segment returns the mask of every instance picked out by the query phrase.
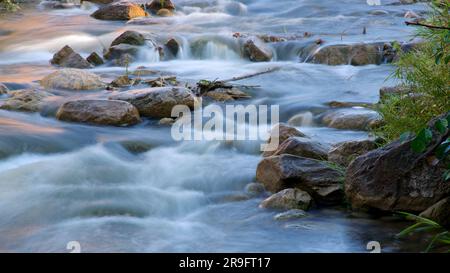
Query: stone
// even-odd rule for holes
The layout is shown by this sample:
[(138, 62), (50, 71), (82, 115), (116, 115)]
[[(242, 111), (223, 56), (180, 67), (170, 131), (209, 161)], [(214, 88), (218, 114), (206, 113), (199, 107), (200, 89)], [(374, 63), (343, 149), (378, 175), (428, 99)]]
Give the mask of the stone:
[(118, 2), (112, 3), (101, 7), (90, 16), (100, 20), (128, 20), (139, 17), (144, 17), (148, 15), (141, 7), (135, 4), (128, 2)]
[(165, 43), (165, 46), (173, 57), (176, 57), (178, 54), (180, 49), (180, 45), (176, 39), (172, 38)]
[(411, 91), (409, 87), (400, 85), (396, 85), (398, 86), (386, 86), (381, 88), (379, 92), (380, 98), (380, 100), (383, 100), (390, 97), (391, 96), (402, 96), (411, 94)]
[(447, 197), (430, 207), (419, 215), (420, 216), (431, 220), (436, 222), (447, 229), (450, 228), (450, 197)]
[(295, 209), (308, 210), (312, 203), (312, 197), (306, 192), (298, 189), (290, 188), (281, 191), (271, 196), (263, 201), (260, 205), (261, 208), (274, 209), (279, 209), (284, 210)]
[(274, 219), (278, 221), (283, 221), (295, 219), (303, 218), (307, 216), (306, 212), (304, 210), (296, 209), (292, 209), (285, 212), (281, 213), (280, 213), (274, 216)]
[(86, 59), (88, 62), (94, 66), (99, 66), (104, 64), (104, 62), (102, 58), (95, 52), (92, 52)]
[(70, 46), (66, 45), (60, 50), (56, 53), (55, 53), (53, 57), (50, 61), (53, 65), (58, 65), (62, 67), (75, 68), (83, 69), (90, 68), (91, 68), (91, 64), (86, 60), (79, 54), (74, 51)]
[(243, 45), (243, 55), (251, 61), (256, 62), (268, 62), (273, 58), (273, 54), (272, 50), (268, 47), (263, 42), (256, 39), (248, 39)]
[(45, 77), (41, 81), (41, 85), (46, 88), (53, 89), (81, 90), (89, 90), (102, 89), (106, 87), (105, 83), (101, 79), (100, 77), (93, 73), (78, 69), (67, 68), (56, 71)]
[(164, 17), (170, 17), (174, 15), (172, 11), (167, 9), (160, 9), (156, 14), (157, 16)]
[(6, 85), (5, 85), (2, 83), (0, 83), (0, 95), (7, 94), (9, 90)]
[(314, 63), (330, 65), (349, 65), (360, 66), (364, 65), (373, 64), (380, 65), (383, 61), (384, 57), (383, 53), (384, 43), (375, 43), (373, 44), (355, 44), (345, 45), (347, 44), (333, 45), (325, 46), (319, 49), (308, 61)]
[(130, 79), (127, 75), (123, 75), (116, 78), (116, 79), (112, 81), (110, 85), (113, 87), (124, 87), (131, 86), (133, 83), (132, 79)]
[(101, 4), (105, 5), (106, 4), (110, 4), (114, 2), (116, 0), (82, 0), (85, 1), (97, 4)]
[(58, 111), (56, 115), (57, 119), (64, 121), (87, 123), (99, 125), (120, 126), (127, 126), (134, 125), (140, 122), (140, 117), (136, 108), (129, 103), (123, 101), (105, 100), (79, 100), (75, 101), (70, 101), (63, 104)]
[(43, 103), (46, 98), (53, 95), (43, 90), (35, 89), (26, 89), (24, 90), (18, 90), (8, 93), (11, 95), (0, 104), (0, 109), (7, 110), (15, 111), (32, 112), (40, 112), (43, 107)]
[(332, 110), (327, 112), (323, 115), (321, 119), (322, 123), (329, 127), (338, 129), (361, 130), (368, 130), (374, 128), (378, 126), (382, 123), (382, 119), (381, 115), (377, 112), (373, 110), (361, 108), (349, 108), (347, 109), (342, 109)]
[(171, 118), (162, 118), (158, 123), (159, 125), (170, 126), (174, 124), (175, 122), (175, 120)]
[(347, 167), (350, 163), (353, 160), (357, 157), (369, 152), (370, 151), (376, 149), (378, 146), (375, 141), (371, 140), (362, 140), (360, 141), (349, 141), (338, 144), (329, 151), (328, 156), (329, 161), (345, 167)]
[(163, 0), (165, 1), (158, 0), (154, 0), (150, 3), (145, 5), (146, 9), (151, 11), (156, 14), (159, 10), (164, 9), (171, 11), (173, 11), (175, 10), (175, 6), (171, 0)]
[(259, 196), (265, 193), (265, 189), (263, 185), (260, 183), (250, 183), (245, 187), (245, 191), (248, 195), (256, 197), (257, 196)]
[(394, 211), (421, 212), (450, 195), (450, 183), (444, 181), (445, 164), (429, 164), (426, 155), (430, 153), (435, 145), (443, 142), (445, 138), (434, 129), (436, 119), (429, 123), (429, 127), (434, 131), (432, 140), (425, 152), (421, 153), (414, 152), (411, 148), (412, 137), (406, 140), (398, 140), (356, 158), (347, 169), (345, 181), (345, 190), (347, 198), (354, 208), (374, 209), (384, 211)]
[(112, 47), (113, 46), (121, 44), (127, 44), (131, 45), (140, 46), (145, 45), (145, 37), (140, 33), (136, 31), (131, 31), (129, 30), (124, 32), (114, 40), (113, 41), (110, 46)]
[(236, 99), (246, 99), (251, 98), (251, 96), (244, 92), (234, 87), (232, 88), (218, 88), (213, 90), (206, 93), (206, 96), (217, 101), (232, 101)]
[(325, 162), (313, 159), (284, 154), (284, 155), (268, 157), (264, 159), (257, 165), (256, 180), (264, 185), (266, 189), (272, 192), (276, 192), (288, 188), (297, 188), (307, 192), (319, 203), (326, 204), (335, 204), (341, 202), (343, 195), (342, 187), (341, 186), (344, 179), (342, 172), (332, 167)]
[(273, 155), (277, 155), (288, 154), (309, 158), (321, 160), (327, 160), (328, 156), (328, 152), (331, 148), (329, 146), (307, 138), (295, 137), (291, 137), (285, 141), (280, 145), (278, 149)]
[(172, 108), (177, 105), (185, 105), (192, 109), (194, 108), (194, 104), (197, 99), (193, 93), (189, 89), (182, 87), (160, 87), (156, 88), (149, 88), (127, 91), (111, 96), (110, 99), (127, 101), (134, 105), (142, 116), (161, 119), (171, 117)]
[[(288, 138), (293, 137), (307, 137), (307, 136), (295, 128), (282, 123), (279, 123), (273, 127), (270, 133), (270, 137), (268, 141), (268, 143), (273, 142), (271, 141), (275, 142), (278, 140), (279, 145), (286, 141)], [(263, 153), (263, 156), (266, 157), (273, 155), (276, 151), (267, 151)]]

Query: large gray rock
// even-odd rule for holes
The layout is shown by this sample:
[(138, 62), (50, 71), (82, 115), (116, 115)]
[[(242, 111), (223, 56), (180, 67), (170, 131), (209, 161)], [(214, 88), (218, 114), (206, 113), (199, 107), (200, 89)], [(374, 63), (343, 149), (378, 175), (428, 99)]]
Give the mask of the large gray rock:
[(74, 51), (70, 46), (67, 45), (64, 47), (56, 53), (54, 55), (51, 61), (50, 62), (55, 65), (58, 65), (62, 67), (75, 68), (83, 69), (90, 68), (92, 67), (90, 63), (79, 54)]
[(260, 205), (261, 208), (276, 209), (288, 210), (293, 209), (297, 209), (306, 210), (310, 207), (313, 200), (311, 196), (307, 192), (297, 189), (289, 188), (291, 189), (286, 189), (279, 192), (271, 196), (263, 201)]
[(57, 119), (64, 121), (87, 123), (100, 125), (121, 126), (128, 126), (136, 124), (140, 122), (140, 117), (136, 108), (129, 103), (123, 101), (103, 100), (80, 100), (76, 101), (71, 101), (67, 102), (61, 106), (56, 115)]
[(434, 221), (438, 223), (442, 226), (448, 228), (450, 228), (450, 197), (446, 197), (448, 198), (443, 199), (420, 214), (420, 216)]
[(343, 175), (340, 171), (330, 167), (326, 162), (290, 155), (282, 155), (280, 156), (274, 156), (263, 159), (258, 165), (256, 175), (256, 179), (265, 186), (268, 191), (275, 192), (288, 188), (297, 188), (307, 192), (319, 203), (328, 204), (333, 204), (341, 202), (343, 195), (342, 187)]
[[(443, 137), (435, 131), (433, 139), (428, 148), (424, 153), (420, 153), (414, 152), (411, 148), (411, 144), (412, 140), (400, 141), (395, 141), (384, 147), (374, 150), (355, 159), (349, 166), (347, 170), (345, 182), (345, 191), (348, 199), (354, 208), (371, 208), (386, 211), (398, 211), (421, 212), (438, 202), (450, 194), (450, 183), (444, 181), (445, 166), (443, 164), (433, 165), (429, 164), (427, 158), (429, 154), (433, 152), (434, 146), (443, 141)], [(434, 121), (429, 124), (431, 128), (434, 128)]]
[(127, 91), (111, 96), (109, 99), (127, 101), (134, 105), (139, 111), (139, 113), (143, 116), (154, 118), (166, 118), (171, 117), (172, 108), (177, 105), (185, 105), (192, 109), (194, 108), (194, 104), (197, 98), (195, 96), (189, 89), (182, 87), (162, 87), (160, 88), (150, 88)]
[(130, 31), (130, 30), (124, 32), (114, 40), (111, 44), (111, 46), (113, 46), (121, 44), (127, 44), (132, 45), (141, 46), (145, 44), (145, 37), (140, 33), (136, 31)]
[(291, 137), (281, 144), (277, 151), (273, 155), (289, 154), (309, 158), (321, 160), (327, 160), (328, 155), (328, 151), (331, 150), (329, 146), (307, 138), (295, 137)]
[(368, 130), (376, 127), (380, 125), (382, 121), (381, 115), (377, 112), (372, 110), (359, 108), (351, 108), (347, 109), (341, 109), (333, 110), (329, 111), (322, 115), (321, 122), (329, 127), (339, 129), (364, 130)]
[(24, 90), (19, 90), (8, 93), (11, 95), (6, 99), (0, 103), (0, 109), (15, 111), (34, 112), (40, 112), (42, 109), (44, 100), (53, 95), (49, 93), (42, 90), (34, 89), (28, 89)]
[(93, 73), (78, 69), (67, 68), (67, 69), (58, 70), (43, 78), (40, 83), (43, 87), (51, 89), (56, 89), (79, 90), (92, 90), (105, 88), (106, 84), (102, 81), (100, 77)]
[(348, 166), (352, 160), (353, 160), (357, 157), (377, 148), (376, 142), (372, 140), (364, 140), (360, 141), (349, 141), (338, 144), (331, 149), (328, 154), (328, 161), (338, 164), (342, 166)]
[(141, 7), (135, 4), (128, 2), (117, 2), (101, 7), (90, 16), (100, 20), (128, 20), (139, 17), (144, 17), (148, 15)]

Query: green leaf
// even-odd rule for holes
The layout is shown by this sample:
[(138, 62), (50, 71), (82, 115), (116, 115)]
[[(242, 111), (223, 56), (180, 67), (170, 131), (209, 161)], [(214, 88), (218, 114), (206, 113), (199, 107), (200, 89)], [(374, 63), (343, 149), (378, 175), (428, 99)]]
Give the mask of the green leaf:
[(411, 147), (415, 152), (420, 153), (424, 152), (431, 141), (433, 135), (430, 129), (422, 129), (416, 137), (411, 143)]
[(440, 132), (438, 133), (444, 134), (447, 130), (447, 128), (449, 124), (447, 120), (448, 119), (439, 119), (435, 124), (435, 128)]

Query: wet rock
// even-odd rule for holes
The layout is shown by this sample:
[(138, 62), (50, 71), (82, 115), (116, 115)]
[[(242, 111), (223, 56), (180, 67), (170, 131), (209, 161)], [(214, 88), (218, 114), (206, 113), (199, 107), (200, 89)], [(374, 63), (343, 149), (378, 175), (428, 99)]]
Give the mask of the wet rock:
[(67, 69), (58, 70), (45, 77), (41, 81), (41, 85), (46, 88), (53, 89), (83, 90), (92, 90), (105, 88), (106, 86), (104, 82), (102, 82), (101, 78), (95, 74), (83, 70), (67, 68)]
[(310, 207), (313, 200), (310, 195), (306, 192), (298, 189), (289, 188), (281, 191), (271, 196), (263, 201), (260, 205), (261, 208), (274, 209), (281, 209), (285, 210), (290, 209), (297, 209), (306, 210)]
[(179, 45), (178, 41), (173, 38), (171, 38), (166, 42), (165, 46), (173, 57), (176, 57), (178, 54), (180, 49), (180, 45)]
[(330, 127), (338, 129), (363, 130), (367, 130), (373, 128), (380, 125), (382, 121), (381, 115), (377, 112), (372, 110), (359, 108), (351, 108), (347, 109), (343, 109), (333, 110), (328, 112), (323, 115), (321, 119), (322, 123)]
[(119, 142), (120, 145), (129, 152), (135, 154), (139, 154), (147, 152), (153, 148), (155, 146), (145, 141), (135, 140), (125, 140)]
[(167, 9), (160, 9), (156, 14), (157, 16), (164, 17), (170, 17), (174, 15), (173, 12)]
[(83, 69), (87, 68), (91, 68), (91, 64), (86, 60), (79, 54), (74, 51), (70, 46), (66, 45), (66, 46), (56, 53), (50, 61), (53, 65), (58, 65), (62, 67), (75, 68)]
[(308, 62), (331, 65), (351, 65), (358, 66), (372, 64), (376, 64), (378, 65), (382, 63), (384, 59), (383, 48), (384, 50), (384, 43), (376, 43), (372, 44), (365, 44), (343, 45), (333, 45), (325, 46), (319, 49)]
[(110, 85), (113, 87), (124, 87), (131, 86), (133, 84), (133, 80), (126, 75), (123, 75), (116, 78), (116, 79), (112, 81)]
[(249, 39), (244, 43), (243, 48), (243, 55), (250, 60), (254, 62), (266, 62), (270, 61), (273, 57), (273, 53), (271, 49), (266, 46), (263, 42), (256, 39)]
[(32, 112), (40, 112), (44, 106), (43, 104), (44, 100), (53, 95), (49, 93), (42, 90), (34, 89), (28, 89), (24, 90), (20, 90), (9, 92), (10, 96), (1, 103), (0, 104), (0, 109), (7, 110), (15, 111)]
[(134, 105), (138, 109), (140, 114), (143, 116), (154, 118), (162, 118), (171, 117), (172, 108), (177, 105), (185, 105), (192, 109), (194, 108), (194, 103), (196, 100), (195, 96), (189, 89), (181, 87), (162, 87), (160, 88), (150, 88), (127, 91), (110, 97), (110, 99), (127, 101)]
[(82, 0), (85, 1), (97, 4), (102, 4), (104, 5), (113, 3), (116, 0)]
[[(282, 123), (275, 125), (272, 129), (270, 133), (270, 137), (268, 141), (268, 143), (272, 142), (276, 142), (278, 139), (278, 144), (281, 144), (291, 137), (307, 137), (307, 136), (295, 128)], [(274, 154), (275, 150), (270, 152), (264, 152), (263, 155), (264, 157), (268, 157)]]
[(7, 94), (9, 90), (4, 84), (0, 83), (0, 95)]
[(136, 57), (138, 56), (140, 47), (138, 46), (131, 45), (125, 44), (118, 44), (120, 45), (111, 46), (108, 50), (104, 55), (104, 59), (111, 61), (111, 60), (115, 62), (115, 64), (123, 66), (127, 66), (131, 63), (135, 61)]
[(394, 95), (397, 96), (401, 96), (410, 94), (411, 92), (410, 88), (406, 87), (408, 86), (397, 85), (399, 86), (382, 87), (379, 92), (380, 98), (382, 100)]
[(346, 102), (336, 101), (332, 101), (325, 104), (333, 108), (347, 108), (358, 107), (369, 108), (374, 106), (374, 105), (370, 103), (360, 102)]
[(329, 146), (307, 138), (295, 137), (291, 137), (281, 144), (277, 151), (272, 155), (278, 155), (287, 154), (299, 156), (307, 158), (322, 160), (327, 160), (328, 155), (328, 151), (331, 150)]
[[(411, 148), (412, 138), (404, 141), (397, 140), (383, 147), (365, 154), (357, 158), (351, 163), (347, 169), (345, 184), (346, 196), (354, 208), (371, 208), (386, 211), (398, 211), (421, 212), (450, 195), (450, 183), (444, 181), (445, 166), (441, 164), (429, 166), (426, 155), (433, 150), (434, 145), (443, 142), (444, 138), (439, 134), (436, 131), (428, 149), (423, 153), (414, 152)], [(435, 120), (429, 123), (430, 128), (434, 128)]]
[(306, 212), (304, 210), (296, 209), (292, 209), (285, 212), (281, 213), (280, 213), (274, 216), (274, 219), (278, 221), (283, 221), (295, 219), (303, 218), (307, 216)]
[(422, 17), (420, 16), (416, 13), (415, 12), (410, 10), (411, 11), (407, 11), (404, 16), (404, 18), (410, 18), (419, 19)]
[(170, 126), (174, 124), (175, 122), (175, 120), (171, 118), (162, 118), (158, 123), (159, 125)]
[(134, 31), (125, 31), (119, 36), (111, 43), (111, 46), (115, 46), (121, 44), (125, 44), (139, 46), (145, 45), (145, 38), (141, 33)]
[(175, 6), (171, 0), (166, 0), (162, 1), (158, 0), (154, 0), (150, 3), (145, 5), (146, 9), (149, 10), (154, 13), (157, 14), (158, 11), (162, 9), (165, 9), (172, 12), (173, 11), (175, 10)]
[(90, 16), (100, 20), (129, 20), (138, 17), (144, 17), (148, 15), (141, 7), (135, 4), (128, 2), (117, 2), (101, 7)]
[(444, 199), (435, 204), (420, 214), (420, 216), (429, 219), (438, 223), (442, 226), (448, 228), (450, 228), (450, 197), (448, 197)]
[(244, 92), (236, 88), (217, 88), (216, 90), (210, 91), (206, 93), (206, 96), (211, 98), (217, 101), (232, 101), (238, 99), (246, 99), (251, 98), (251, 96)]
[(67, 102), (61, 106), (56, 115), (57, 119), (64, 121), (87, 123), (100, 125), (119, 126), (128, 126), (136, 124), (140, 122), (140, 117), (136, 108), (129, 103), (123, 101), (105, 100), (80, 100), (76, 101), (71, 101)]
[(330, 167), (330, 165), (323, 161), (290, 155), (282, 155), (265, 158), (258, 164), (256, 175), (256, 179), (264, 185), (266, 189), (272, 192), (276, 192), (288, 188), (297, 188), (307, 192), (318, 202), (324, 204), (335, 204), (341, 202), (343, 195), (341, 185), (343, 181), (343, 176), (342, 172)]
[(259, 196), (265, 193), (265, 189), (263, 185), (259, 183), (250, 183), (245, 187), (245, 191), (248, 195), (253, 196)]
[(95, 52), (92, 52), (86, 59), (88, 62), (94, 66), (99, 66), (104, 64), (104, 62), (102, 58)]
[(313, 114), (310, 112), (303, 112), (305, 113), (301, 113), (297, 114), (289, 119), (288, 122), (289, 125), (294, 126), (300, 127), (301, 126), (308, 126), (313, 124)]
[(340, 165), (345, 167), (349, 165), (351, 161), (357, 157), (369, 152), (370, 151), (376, 149), (378, 146), (375, 141), (371, 140), (364, 140), (360, 141), (349, 141), (340, 143), (330, 150), (328, 154), (328, 159), (329, 161)]

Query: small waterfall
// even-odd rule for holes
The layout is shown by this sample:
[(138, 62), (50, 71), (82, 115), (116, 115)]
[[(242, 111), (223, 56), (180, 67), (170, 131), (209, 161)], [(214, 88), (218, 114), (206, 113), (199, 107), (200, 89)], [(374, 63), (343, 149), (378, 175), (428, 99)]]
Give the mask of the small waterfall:
[(203, 51), (202, 58), (206, 59), (221, 60), (230, 60), (239, 59), (240, 57), (237, 53), (230, 49), (227, 45), (210, 41), (208, 41)]
[(313, 124), (313, 119), (314, 117), (312, 113), (308, 111), (309, 112), (306, 112), (300, 113), (296, 115), (289, 119), (288, 124), (292, 126), (300, 127), (305, 126), (312, 126)]
[(216, 60), (237, 60), (241, 59), (240, 53), (240, 49), (239, 45), (237, 41), (231, 38), (222, 36), (211, 36), (207, 37), (202, 37), (194, 40), (190, 42), (190, 46), (191, 58), (197, 59)]
[(183, 37), (180, 37), (179, 40), (181, 44), (177, 57), (178, 58), (183, 60), (190, 59), (192, 55), (191, 52), (190, 44), (187, 38)]

